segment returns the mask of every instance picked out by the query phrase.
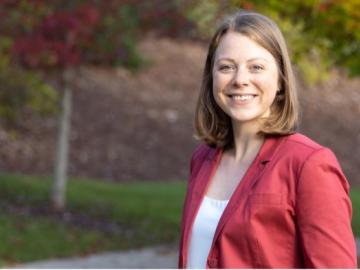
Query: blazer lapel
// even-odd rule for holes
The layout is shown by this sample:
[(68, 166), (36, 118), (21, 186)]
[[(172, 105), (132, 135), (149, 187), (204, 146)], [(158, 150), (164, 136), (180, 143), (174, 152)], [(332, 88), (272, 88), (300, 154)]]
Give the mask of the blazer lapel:
[(224, 226), (237, 208), (241, 205), (240, 204), (245, 202), (244, 197), (247, 196), (265, 171), (265, 169), (273, 156), (279, 147), (278, 147), (283, 140), (284, 139), (273, 137), (275, 138), (268, 138), (267, 137), (258, 154), (250, 166), (237, 187), (230, 199), (228, 204), (223, 213), (218, 224), (213, 240), (213, 244), (214, 243)]
[(187, 256), (187, 252), (191, 228), (203, 198), (210, 179), (213, 176), (220, 161), (221, 155), (223, 150), (219, 148), (217, 149), (211, 150), (201, 166), (201, 167), (197, 175), (193, 176), (197, 179), (192, 179), (194, 182), (191, 189), (190, 194), (189, 200), (186, 211), (188, 211), (185, 222), (183, 243), (185, 252), (184, 257), (185, 259)]

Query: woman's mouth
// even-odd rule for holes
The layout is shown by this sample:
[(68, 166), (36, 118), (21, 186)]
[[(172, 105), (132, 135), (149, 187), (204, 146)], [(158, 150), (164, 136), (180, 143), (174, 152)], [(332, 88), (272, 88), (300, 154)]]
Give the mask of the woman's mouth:
[(258, 96), (254, 94), (230, 94), (228, 95), (227, 95), (231, 100), (239, 102), (249, 102), (253, 100)]
[(243, 101), (252, 99), (256, 96), (252, 95), (231, 95), (231, 98), (235, 100), (239, 100)]

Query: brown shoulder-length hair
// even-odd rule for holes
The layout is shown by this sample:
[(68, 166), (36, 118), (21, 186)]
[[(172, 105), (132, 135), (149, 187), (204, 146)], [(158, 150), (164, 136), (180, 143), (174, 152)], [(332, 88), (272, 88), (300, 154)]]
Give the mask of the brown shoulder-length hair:
[(298, 101), (295, 80), (287, 48), (284, 38), (276, 23), (267, 17), (258, 13), (240, 11), (226, 18), (220, 25), (211, 40), (204, 69), (200, 94), (197, 103), (195, 115), (195, 137), (202, 140), (210, 146), (221, 147), (231, 147), (233, 144), (233, 137), (232, 126), (230, 118), (217, 104), (213, 96), (213, 78), (212, 73), (213, 69), (215, 52), (222, 38), (227, 32), (232, 31), (240, 33), (246, 36), (270, 52), (276, 60), (279, 73), (279, 84), (280, 88), (271, 107), (271, 115), (263, 121), (259, 133), (265, 136), (276, 135), (285, 135), (293, 133), (297, 126), (298, 122)]

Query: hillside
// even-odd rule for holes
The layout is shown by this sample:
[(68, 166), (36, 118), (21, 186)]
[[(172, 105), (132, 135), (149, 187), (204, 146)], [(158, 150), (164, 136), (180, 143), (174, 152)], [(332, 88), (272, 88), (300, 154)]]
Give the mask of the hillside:
[[(141, 44), (140, 50), (147, 60), (148, 64), (136, 74), (132, 74), (122, 69), (112, 69), (84, 67), (73, 84), (74, 90), (71, 141), (70, 174), (74, 175), (100, 178), (117, 181), (149, 180), (166, 179), (186, 179), (188, 172), (189, 157), (197, 143), (192, 136), (193, 131), (192, 126), (194, 108), (196, 102), (206, 50), (206, 46), (196, 42), (165, 39), (156, 39), (148, 36)], [(334, 72), (327, 82), (312, 88), (302, 88), (300, 93), (302, 105), (302, 122), (300, 130), (312, 138), (333, 149), (337, 155), (351, 183), (360, 185), (360, 127), (359, 123), (360, 111), (360, 79), (346, 79), (338, 72)], [(40, 174), (52, 174), (56, 137), (57, 119), (52, 117), (40, 119), (30, 115), (25, 121), (16, 136), (0, 130), (0, 171)]]

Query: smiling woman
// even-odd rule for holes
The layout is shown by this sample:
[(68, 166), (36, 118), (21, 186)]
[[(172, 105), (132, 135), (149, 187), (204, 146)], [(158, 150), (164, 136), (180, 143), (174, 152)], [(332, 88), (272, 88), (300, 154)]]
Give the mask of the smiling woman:
[(183, 213), (179, 260), (179, 268), (356, 268), (356, 248), (351, 226), (352, 206), (349, 197), (349, 185), (333, 152), (301, 134), (295, 132), (298, 119), (298, 104), (294, 77), (284, 38), (277, 26), (272, 20), (258, 13), (238, 12), (224, 21), (214, 35), (210, 44), (195, 116), (196, 136), (205, 143), (195, 150), (191, 162), (190, 175)]
[(216, 102), (225, 113), (233, 120), (241, 121), (244, 127), (244, 124), (249, 125), (255, 120), (270, 116), (270, 108), (279, 89), (278, 69), (275, 58), (267, 50), (260, 46), (245, 35), (231, 31), (224, 35), (215, 55), (215, 63), (213, 69), (213, 95)]
[[(273, 21), (261, 15), (252, 17), (250, 13), (242, 13), (242, 16), (228, 17), (220, 26), (214, 35), (211, 41), (205, 66), (202, 86), (196, 110), (195, 118), (196, 136), (210, 145), (221, 147), (230, 147), (233, 142), (233, 133), (229, 126), (230, 118), (219, 99), (221, 92), (226, 96), (233, 95), (232, 100), (263, 101), (265, 97), (270, 104), (268, 110), (272, 111), (266, 118), (260, 117), (255, 121), (261, 123), (259, 132), (271, 135), (283, 135), (291, 133), (295, 130), (298, 123), (298, 102), (294, 76), (285, 41), (281, 32)], [(265, 87), (272, 89), (271, 93), (261, 91)], [(220, 87), (227, 87), (221, 91)], [(220, 85), (226, 83), (228, 85)]]

